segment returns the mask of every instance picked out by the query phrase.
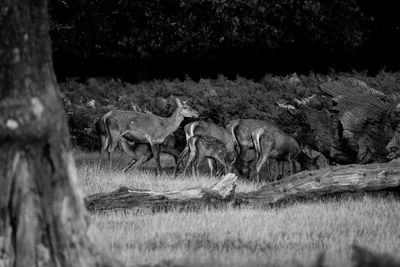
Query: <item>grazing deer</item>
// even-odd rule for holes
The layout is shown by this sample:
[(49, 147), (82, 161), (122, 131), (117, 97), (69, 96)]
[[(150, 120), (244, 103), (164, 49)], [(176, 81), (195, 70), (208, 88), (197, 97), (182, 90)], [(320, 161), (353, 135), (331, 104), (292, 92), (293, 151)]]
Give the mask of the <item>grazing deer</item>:
[[(267, 162), (268, 168), (268, 177), (271, 176), (270, 164), (269, 160), (274, 159), (281, 163), (281, 173), (283, 177), (284, 162), (288, 160), (291, 174), (296, 173), (296, 161), (300, 163), (302, 170), (306, 169), (310, 170), (319, 168), (316, 163), (317, 157), (313, 159), (309, 158), (300, 148), (299, 143), (291, 136), (278, 129), (272, 128), (263, 128), (265, 127), (254, 130), (252, 134), (252, 138), (256, 152), (256, 177), (258, 182), (260, 182), (259, 173), (263, 165)], [(278, 175), (277, 171), (274, 181), (276, 181)]]
[[(125, 172), (134, 166), (137, 167), (153, 158), (153, 154), (149, 143), (137, 143), (131, 142), (125, 138), (123, 136), (120, 143), (122, 148), (132, 159), (130, 163), (129, 163), (123, 168), (123, 172)], [(174, 157), (175, 163), (176, 164), (179, 153), (175, 147), (175, 138), (173, 134), (167, 136), (162, 144), (160, 144), (160, 153), (165, 153), (170, 155)]]
[(198, 112), (189, 106), (186, 101), (181, 101), (176, 99), (177, 108), (169, 118), (166, 118), (150, 114), (145, 114), (140, 112), (132, 111), (114, 110), (109, 112), (103, 117), (107, 132), (107, 136), (105, 141), (106, 147), (110, 157), (115, 148), (118, 144), (123, 136), (127, 139), (137, 143), (149, 143), (156, 163), (157, 171), (158, 175), (161, 173), (160, 154), (160, 145), (164, 142), (165, 138), (175, 131), (178, 128), (184, 117), (198, 117)]
[(254, 149), (254, 145), (252, 139), (252, 135), (253, 131), (259, 128), (264, 127), (270, 129), (275, 129), (279, 130), (276, 126), (269, 122), (265, 121), (249, 119), (237, 119), (230, 122), (226, 128), (230, 131), (233, 137), (236, 144), (236, 148), (239, 155), (237, 162), (240, 166), (236, 166), (240, 174), (245, 177), (249, 178), (249, 169), (250, 171), (249, 165), (254, 161), (252, 160), (250, 164), (245, 161), (246, 154), (248, 153), (250, 149)]
[[(197, 176), (199, 176), (199, 166), (201, 162), (204, 158), (211, 158), (220, 162), (224, 166), (225, 174), (231, 171), (233, 167), (233, 164), (236, 158), (236, 152), (227, 153), (226, 145), (220, 140), (211, 136), (205, 135), (195, 135), (190, 137), (187, 143), (188, 151), (189, 151), (189, 155), (184, 171), (185, 175), (188, 167), (193, 163), (192, 174), (196, 171)], [(212, 170), (210, 175), (213, 175)]]
[[(214, 123), (210, 122), (202, 121), (196, 121), (185, 125), (184, 129), (186, 137), (186, 142), (188, 142), (191, 137), (195, 135), (208, 135), (220, 140), (225, 144), (227, 152), (230, 153), (235, 152), (235, 142), (230, 132), (225, 128), (219, 126)], [(180, 163), (181, 163), (188, 153), (188, 146), (186, 146), (178, 159), (174, 172), (174, 176), (175, 175), (178, 167)], [(211, 174), (216, 168), (216, 162), (214, 158), (209, 157), (207, 159)]]

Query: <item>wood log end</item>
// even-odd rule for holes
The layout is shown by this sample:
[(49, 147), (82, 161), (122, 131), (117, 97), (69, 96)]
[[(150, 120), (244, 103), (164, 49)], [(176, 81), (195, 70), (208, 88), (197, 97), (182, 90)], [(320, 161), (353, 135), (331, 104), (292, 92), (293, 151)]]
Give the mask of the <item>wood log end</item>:
[(232, 173), (228, 173), (218, 182), (211, 187), (211, 190), (215, 191), (216, 193), (222, 197), (222, 199), (226, 199), (232, 197), (235, 193), (236, 185), (236, 181), (238, 178), (236, 174)]

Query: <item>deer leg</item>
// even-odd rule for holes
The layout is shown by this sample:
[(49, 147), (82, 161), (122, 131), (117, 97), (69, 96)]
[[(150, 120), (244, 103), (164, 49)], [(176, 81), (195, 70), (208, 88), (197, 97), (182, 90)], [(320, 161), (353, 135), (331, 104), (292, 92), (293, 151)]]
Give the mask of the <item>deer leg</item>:
[(193, 177), (196, 173), (196, 162), (193, 162), (192, 164), (192, 168), (191, 173)]
[(185, 158), (189, 151), (189, 148), (186, 146), (179, 156), (176, 162), (176, 164), (174, 170), (173, 176), (175, 177), (179, 167), (179, 164), (182, 164), (185, 168), (185, 164), (183, 163), (183, 159)]
[(153, 158), (152, 154), (151, 156), (143, 156), (139, 158), (135, 165), (135, 168), (138, 168), (139, 167), (144, 163), (148, 161)]
[[(195, 154), (195, 161), (194, 159), (195, 164), (193, 164), (192, 169), (192, 175), (193, 175), (197, 174), (195, 175), (199, 176), (199, 169), (200, 165), (204, 158), (204, 154), (200, 153), (202, 152), (198, 150), (196, 150), (194, 154)], [(197, 156), (196, 154), (197, 151)]]
[(99, 153), (99, 160), (98, 164), (101, 166), (103, 154), (106, 152), (106, 136), (102, 135), (100, 137), (101, 143), (101, 147)]
[(208, 165), (210, 170), (210, 176), (212, 176), (215, 170), (216, 172), (217, 168), (215, 167), (217, 167), (215, 159), (211, 158), (207, 158)]
[[(269, 178), (268, 179), (268, 180), (272, 179), (270, 178), (272, 174), (271, 173), (271, 162), (269, 157), (267, 154), (265, 161), (265, 162), (267, 165), (267, 174)], [(260, 166), (258, 171), (257, 174), (257, 182), (260, 183), (261, 179), (260, 181), (259, 171), (261, 170), (261, 166)]]
[[(224, 172), (225, 175), (228, 171), (227, 164), (226, 166), (225, 159), (221, 156), (223, 155), (218, 155), (217, 153), (216, 158), (222, 165), (224, 169), (225, 174)], [(221, 173), (223, 171), (220, 172), (219, 170), (218, 173), (216, 175)], [(220, 169), (222, 170), (222, 168)], [(214, 161), (215, 163), (215, 160)]]
[(117, 143), (111, 147), (107, 153), (108, 153), (109, 165), (109, 169), (112, 170), (112, 160), (114, 151), (118, 143)]
[(108, 151), (107, 154), (108, 154), (109, 168), (111, 171), (112, 169), (112, 152)]
[(106, 136), (102, 135), (100, 136), (101, 146), (99, 153), (101, 156), (106, 150)]
[[(242, 165), (241, 167), (242, 169), (242, 173), (244, 173), (243, 170), (248, 167), (249, 164), (245, 161), (245, 157), (247, 154), (249, 148), (247, 147), (249, 146), (240, 146), (240, 153), (239, 157)], [(250, 172), (246, 172), (248, 173), (245, 173), (247, 180), (249, 177)]]
[(153, 155), (155, 160), (157, 171), (157, 175), (160, 175), (162, 170), (161, 171), (160, 156), (160, 149), (159, 144), (151, 144), (151, 147)]
[(133, 166), (137, 161), (136, 159), (132, 159), (132, 161), (123, 168), (122, 172), (125, 172)]
[(188, 159), (185, 165), (184, 172), (185, 176), (187, 172), (187, 168), (190, 167), (190, 166), (195, 159), (196, 155), (194, 151), (190, 151), (190, 155), (189, 153)]
[(290, 157), (289, 156), (288, 160), (290, 167), (289, 165), (290, 169), (290, 175), (293, 175), (293, 164), (291, 163), (293, 163)]
[(270, 174), (269, 165), (268, 153), (262, 153), (260, 158), (259, 159), (256, 164), (256, 179), (259, 183), (260, 180), (259, 173), (263, 165), (267, 162), (268, 166), (268, 177)]
[(292, 158), (292, 162), (293, 168), (292, 166), (293, 172), (293, 174), (297, 173), (296, 161), (293, 159)]
[(216, 168), (217, 170), (215, 175), (218, 177), (219, 177), (223, 174), (222, 173), (224, 166), (219, 167), (221, 168)]
[[(281, 167), (280, 174), (282, 178), (284, 175), (284, 170), (285, 162), (283, 161), (279, 161), (280, 167)], [(276, 176), (275, 179), (276, 182), (278, 176)]]
[[(193, 167), (195, 167), (197, 177), (201, 176), (200, 175), (199, 172), (199, 169), (201, 161), (199, 160), (197, 160), (196, 164), (193, 164)], [(193, 172), (194, 174), (194, 171)]]
[(174, 159), (175, 167), (177, 164), (177, 162), (180, 155), (178, 151), (176, 150), (172, 150), (174, 151), (169, 151), (168, 155), (169, 153)]

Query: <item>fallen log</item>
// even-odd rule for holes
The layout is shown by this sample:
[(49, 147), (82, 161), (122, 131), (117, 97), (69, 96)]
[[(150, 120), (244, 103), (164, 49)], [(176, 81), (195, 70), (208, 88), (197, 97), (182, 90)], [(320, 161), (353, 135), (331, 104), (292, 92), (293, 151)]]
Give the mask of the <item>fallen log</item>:
[(89, 211), (97, 211), (115, 209), (147, 208), (155, 211), (173, 208), (184, 208), (195, 209), (203, 207), (219, 207), (228, 205), (241, 206), (247, 205), (252, 206), (262, 206), (280, 203), (284, 201), (319, 197), (335, 193), (377, 191), (399, 188), (400, 184), (400, 161), (393, 161), (389, 163), (358, 165), (350, 165), (329, 167), (317, 170), (301, 172), (270, 184), (266, 185), (259, 189), (248, 193), (235, 193), (237, 176), (231, 173), (224, 176), (222, 180), (210, 188), (195, 188), (178, 191), (160, 192), (130, 189), (125, 187), (109, 193), (101, 193), (89, 196), (84, 199), (85, 205)]
[(130, 189), (126, 187), (121, 188), (109, 193), (99, 193), (84, 198), (84, 203), (89, 211), (97, 211), (115, 209), (147, 208), (154, 211), (167, 210), (172, 208), (183, 209), (187, 208), (192, 209), (196, 209), (208, 206), (216, 208), (223, 206), (231, 201), (235, 192), (237, 176), (233, 172), (226, 175), (217, 183), (210, 188), (194, 188), (178, 191), (156, 192), (148, 190), (144, 190)]
[(291, 200), (313, 198), (338, 193), (357, 192), (378, 191), (399, 188), (400, 184), (400, 161), (393, 161), (388, 163), (365, 164), (360, 164), (333, 166), (317, 170), (300, 172), (270, 184), (266, 185), (258, 190), (247, 193), (237, 193), (235, 196), (235, 205), (253, 204), (257, 205), (276, 204), (284, 201)]

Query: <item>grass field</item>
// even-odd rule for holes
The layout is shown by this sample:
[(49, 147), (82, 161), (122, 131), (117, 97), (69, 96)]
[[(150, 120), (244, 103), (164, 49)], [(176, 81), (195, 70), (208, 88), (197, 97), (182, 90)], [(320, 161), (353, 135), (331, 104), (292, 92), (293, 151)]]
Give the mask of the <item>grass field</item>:
[[(103, 235), (112, 252), (128, 266), (302, 266), (309, 266), (315, 263), (319, 254), (325, 253), (325, 266), (350, 266), (352, 244), (357, 244), (377, 252), (400, 256), (400, 200), (394, 196), (373, 196), (367, 194), (355, 197), (349, 196), (337, 199), (301, 202), (278, 208), (263, 209), (229, 208), (222, 210), (204, 210), (197, 212), (171, 212), (165, 213), (135, 212), (108, 212), (90, 215), (92, 222)], [(179, 176), (175, 178), (167, 174), (161, 177), (155, 176), (153, 171), (135, 170), (122, 174), (120, 165), (110, 172), (104, 158), (100, 163), (98, 155), (75, 151), (80, 187), (84, 195), (114, 190), (121, 186), (162, 191), (163, 190), (212, 185), (218, 179), (205, 176), (199, 177), (187, 177)], [(257, 189), (259, 185), (247, 182), (239, 182), (237, 190), (242, 192)], [(163, 162), (170, 172), (173, 163), (169, 158)]]

